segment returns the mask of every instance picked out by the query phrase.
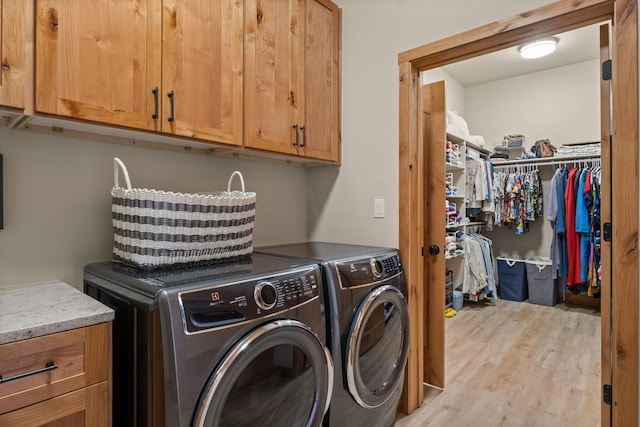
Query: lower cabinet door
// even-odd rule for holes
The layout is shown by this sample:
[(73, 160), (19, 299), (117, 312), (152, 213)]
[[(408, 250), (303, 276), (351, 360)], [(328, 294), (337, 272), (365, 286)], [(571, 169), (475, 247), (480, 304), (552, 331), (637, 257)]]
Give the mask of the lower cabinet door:
[(111, 413), (109, 404), (111, 397), (108, 380), (91, 386), (68, 393), (10, 412), (0, 415), (0, 426), (7, 427), (32, 427), (45, 425), (49, 427), (74, 427), (78, 426), (107, 427), (111, 426)]

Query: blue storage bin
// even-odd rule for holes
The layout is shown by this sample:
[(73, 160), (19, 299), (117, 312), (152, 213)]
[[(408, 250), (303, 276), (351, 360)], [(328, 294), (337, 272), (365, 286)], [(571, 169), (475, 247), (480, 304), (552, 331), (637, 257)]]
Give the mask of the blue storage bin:
[(500, 298), (513, 301), (525, 301), (528, 297), (528, 292), (526, 268), (524, 260), (515, 259), (506, 257), (497, 257), (499, 293)]

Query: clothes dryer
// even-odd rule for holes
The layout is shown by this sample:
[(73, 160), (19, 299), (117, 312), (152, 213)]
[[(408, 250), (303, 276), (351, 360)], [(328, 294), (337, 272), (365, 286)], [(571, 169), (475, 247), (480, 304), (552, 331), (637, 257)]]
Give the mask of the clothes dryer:
[(318, 242), (301, 243), (255, 248), (255, 252), (317, 262), (322, 268), (326, 294), (329, 344), (335, 367), (335, 385), (329, 411), (325, 418), (325, 426), (337, 426), (388, 427), (394, 423), (397, 405), (402, 391), (405, 367), (409, 348), (409, 318), (406, 300), (406, 287), (400, 254), (396, 249)]
[(333, 385), (332, 359), (325, 344), (326, 335), (320, 270), (317, 264), (255, 254), (249, 259), (201, 267), (145, 272), (109, 262), (87, 265), (84, 272), (84, 291), (116, 310), (113, 326), (113, 426), (282, 426), (320, 426), (329, 403)]

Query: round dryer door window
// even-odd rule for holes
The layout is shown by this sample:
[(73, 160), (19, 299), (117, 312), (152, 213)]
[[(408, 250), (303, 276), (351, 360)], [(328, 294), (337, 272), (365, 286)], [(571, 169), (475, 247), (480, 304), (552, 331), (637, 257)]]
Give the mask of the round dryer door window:
[(320, 426), (329, 403), (333, 385), (333, 367), (329, 352), (309, 327), (300, 322), (292, 320), (279, 320), (264, 325), (254, 330), (237, 343), (217, 367), (204, 389), (195, 413), (194, 426), (203, 427), (223, 426), (246, 427), (264, 426), (275, 427), (305, 426), (312, 427)]
[(364, 299), (355, 314), (348, 337), (345, 362), (345, 371), (349, 392), (355, 401), (364, 408), (374, 408), (383, 404), (389, 399), (403, 379), (409, 348), (409, 320), (406, 300), (401, 292), (394, 286), (384, 285), (373, 289)]

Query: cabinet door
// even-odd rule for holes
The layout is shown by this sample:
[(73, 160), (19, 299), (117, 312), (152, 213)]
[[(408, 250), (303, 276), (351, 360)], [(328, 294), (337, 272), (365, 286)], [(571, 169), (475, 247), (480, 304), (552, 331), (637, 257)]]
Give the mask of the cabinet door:
[(196, 2), (164, 0), (163, 9), (163, 83), (162, 88), (163, 106), (162, 131), (184, 136), (238, 145), (242, 145), (243, 61), (243, 3), (233, 0), (223, 0)]
[(26, 68), (25, 59), (26, 37), (26, 15), (27, 1), (0, 0), (0, 105), (20, 109), (25, 109), (25, 98)]
[(303, 144), (304, 156), (336, 162), (340, 162), (340, 57), (341, 35), (341, 10), (332, 2), (324, 0), (304, 0), (304, 39), (303, 53), (297, 56), (304, 61), (304, 119), (300, 121), (303, 125)]
[(80, 427), (106, 427), (111, 426), (111, 413), (110, 409), (111, 393), (108, 382), (104, 381), (78, 390), (55, 397), (21, 409), (0, 415), (0, 424), (4, 427), (35, 427), (39, 426)]
[(36, 111), (142, 129), (159, 130), (158, 121), (151, 118), (155, 111), (153, 88), (160, 85), (160, 66), (161, 6), (157, 0), (107, 0), (97, 1), (75, 0), (37, 0), (36, 15)]
[[(297, 15), (298, 11), (298, 0), (246, 0), (245, 71), (245, 146), (289, 154), (296, 154), (299, 147), (295, 145), (296, 130), (292, 127), (296, 124), (298, 107), (303, 108), (298, 99), (301, 94), (297, 81), (297, 64), (295, 57), (299, 36)], [(301, 140), (299, 128), (297, 141)]]

